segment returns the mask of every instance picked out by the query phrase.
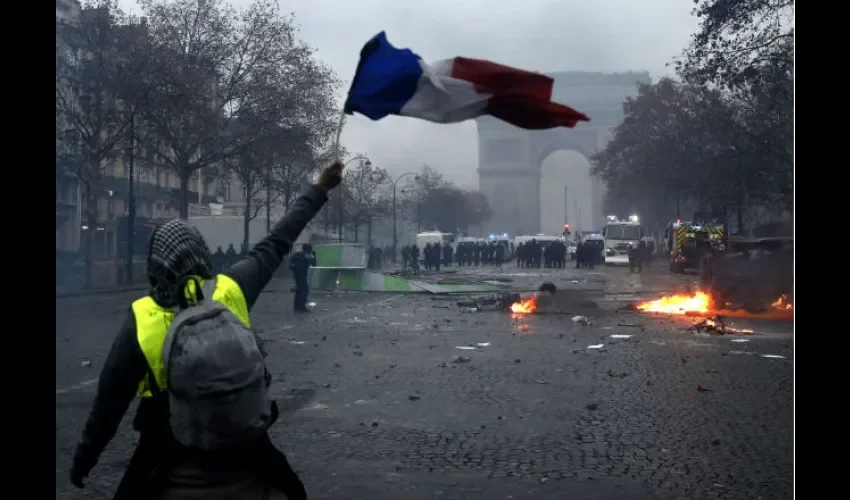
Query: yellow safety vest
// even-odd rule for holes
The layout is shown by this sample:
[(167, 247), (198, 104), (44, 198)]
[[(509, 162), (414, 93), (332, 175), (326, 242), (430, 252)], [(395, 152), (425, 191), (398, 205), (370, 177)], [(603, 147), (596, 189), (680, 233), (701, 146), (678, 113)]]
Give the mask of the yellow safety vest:
[[(162, 391), (167, 388), (165, 368), (162, 355), (167, 332), (175, 314), (172, 310), (159, 306), (149, 295), (133, 302), (132, 307), (136, 322), (137, 338), (142, 351), (154, 375), (157, 384)], [(250, 329), (251, 324), (246, 300), (241, 289), (234, 280), (220, 273), (216, 278), (216, 287), (213, 294), (212, 299), (221, 303), (226, 307)], [(140, 381), (137, 396), (144, 398), (153, 396), (148, 383), (147, 376)], [(185, 292), (187, 296), (195, 297), (195, 289), (194, 282), (189, 282)], [(199, 283), (203, 287), (204, 280), (198, 278)]]

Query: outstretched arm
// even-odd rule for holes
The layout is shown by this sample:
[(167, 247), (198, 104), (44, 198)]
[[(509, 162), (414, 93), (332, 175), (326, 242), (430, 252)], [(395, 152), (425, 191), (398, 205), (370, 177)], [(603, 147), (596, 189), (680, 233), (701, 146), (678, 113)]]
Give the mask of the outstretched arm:
[(298, 199), (287, 213), (273, 228), (271, 233), (253, 247), (245, 258), (239, 260), (223, 273), (233, 279), (239, 286), (244, 294), (248, 309), (252, 308), (262, 290), (268, 283), (286, 255), (292, 248), (299, 235), (327, 201), (329, 190), (337, 186), (341, 180), (343, 164), (335, 162), (324, 169), (317, 183)]

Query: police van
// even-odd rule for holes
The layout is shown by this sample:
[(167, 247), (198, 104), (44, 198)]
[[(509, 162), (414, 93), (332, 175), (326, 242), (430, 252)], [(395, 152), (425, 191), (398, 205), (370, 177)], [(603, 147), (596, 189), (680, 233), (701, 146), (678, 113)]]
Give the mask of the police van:
[(621, 220), (614, 216), (608, 216), (606, 225), (601, 232), (604, 239), (605, 253), (605, 265), (629, 265), (628, 251), (630, 247), (637, 246), (639, 242), (644, 235), (644, 230), (640, 223), (637, 215), (632, 215), (626, 220)]

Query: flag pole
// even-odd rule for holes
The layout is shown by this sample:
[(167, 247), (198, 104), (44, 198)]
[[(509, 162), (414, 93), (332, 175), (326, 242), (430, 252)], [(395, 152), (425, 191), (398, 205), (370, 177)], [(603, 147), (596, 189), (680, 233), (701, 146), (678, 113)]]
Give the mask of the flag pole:
[(341, 133), (345, 123), (345, 114), (344, 110), (340, 112), (340, 116), (336, 133), (334, 144), (334, 160), (343, 160), (340, 156), (340, 141)]

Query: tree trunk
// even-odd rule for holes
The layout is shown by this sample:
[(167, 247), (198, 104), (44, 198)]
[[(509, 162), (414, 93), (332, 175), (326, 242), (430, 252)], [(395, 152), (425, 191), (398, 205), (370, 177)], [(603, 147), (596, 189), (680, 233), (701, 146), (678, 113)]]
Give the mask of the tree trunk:
[(180, 218), (188, 220), (189, 216), (189, 182), (191, 175), (191, 171), (187, 169), (181, 169), (179, 174), (180, 182)]
[(354, 239), (354, 243), (356, 243), (358, 242), (359, 224), (353, 224)]
[(680, 195), (678, 190), (677, 189), (675, 198), (676, 204), (676, 215), (677, 219), (681, 219), (680, 206)]
[(372, 228), (373, 224), (372, 219), (370, 216), (367, 220), (367, 242), (368, 246), (372, 246)]
[(327, 237), (330, 233), (330, 213), (326, 206), (323, 208), (324, 216), (324, 229), (325, 237)]
[(91, 288), (92, 284), (92, 254), (94, 243), (94, 235), (96, 231), (97, 217), (97, 204), (98, 198), (90, 184), (87, 184), (85, 188), (85, 224), (87, 229), (82, 232), (83, 236), (82, 240), (84, 260), (83, 285), (85, 289)]
[(243, 252), (247, 252), (249, 248), (250, 232), (250, 227), (252, 203), (252, 194), (250, 189), (246, 189), (246, 194), (245, 207), (243, 221), (243, 241), (242, 246)]
[(738, 195), (736, 211), (738, 227), (738, 234), (745, 234), (744, 221), (744, 190), (741, 186), (738, 191)]

